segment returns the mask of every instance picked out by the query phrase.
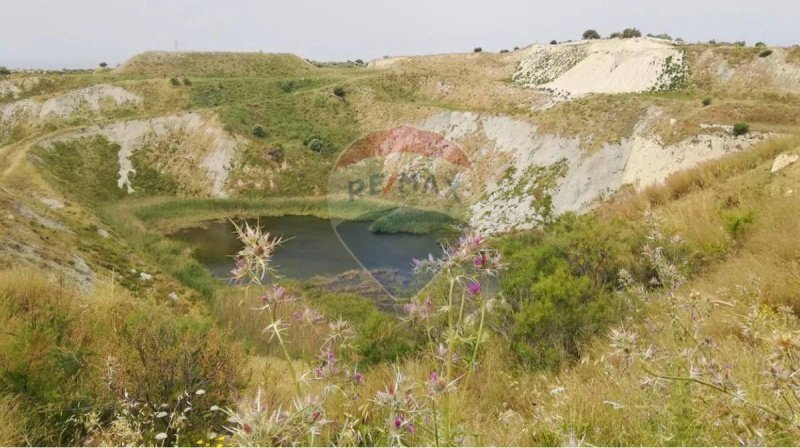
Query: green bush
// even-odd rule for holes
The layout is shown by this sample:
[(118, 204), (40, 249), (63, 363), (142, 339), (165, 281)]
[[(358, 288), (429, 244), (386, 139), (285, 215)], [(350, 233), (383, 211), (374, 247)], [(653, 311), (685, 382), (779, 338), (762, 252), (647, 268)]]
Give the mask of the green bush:
[(740, 123), (735, 123), (733, 126), (733, 135), (735, 136), (739, 136), (744, 135), (750, 132), (749, 126), (747, 123), (739, 122)]
[(760, 41), (755, 44), (755, 47), (766, 47), (766, 44), (764, 42), (760, 42)]
[(621, 35), (622, 38), (630, 38), (641, 37), (642, 35), (640, 31), (638, 29), (634, 28), (628, 28), (624, 29)]
[(759, 57), (764, 58), (769, 56), (774, 52), (771, 50), (765, 50), (759, 53)]
[(264, 138), (268, 135), (264, 129), (261, 125), (257, 125), (253, 127), (252, 131), (252, 135), (258, 138)]
[(7, 75), (11, 74), (11, 71), (4, 66), (0, 66), (0, 75)]
[(744, 47), (746, 46), (746, 42), (744, 41), (737, 41), (732, 44), (735, 46), (740, 47)]
[(170, 82), (172, 86), (180, 86), (181, 84), (178, 78), (173, 78), (175, 77), (171, 78), (170, 77)]
[(733, 239), (736, 240), (740, 237), (745, 225), (752, 223), (753, 219), (753, 214), (752, 210), (747, 212), (732, 212), (724, 215), (725, 225), (726, 229)]
[(316, 152), (320, 152), (324, 149), (324, 145), (321, 139), (319, 138), (312, 138), (307, 144), (308, 148)]
[(340, 86), (336, 86), (333, 91), (334, 95), (338, 97), (343, 98), (346, 96), (346, 92), (344, 88)]
[(186, 86), (191, 86), (192, 84), (191, 80), (189, 78), (185, 77), (182, 80), (183, 85)]
[(573, 275), (563, 261), (554, 273), (546, 276), (531, 287), (531, 300), (525, 302), (515, 316), (512, 337), (515, 350), (525, 364), (536, 368), (557, 369), (565, 361), (579, 358), (581, 343), (602, 331), (609, 325), (622, 319), (626, 306), (620, 297), (608, 291), (595, 291), (589, 278)]
[(600, 39), (601, 37), (599, 33), (596, 30), (592, 29), (587, 29), (582, 35), (583, 39), (587, 40), (592, 39)]
[(606, 221), (595, 217), (566, 214), (544, 230), (505, 237), (500, 242), (500, 249), (509, 267), (500, 278), (500, 289), (512, 308), (512, 345), (521, 362), (534, 367), (552, 369), (577, 357), (584, 342), (623, 317), (628, 305), (616, 292), (619, 272), (624, 268), (638, 281), (645, 282), (653, 275), (636, 255), (641, 251), (643, 234), (640, 229), (620, 220)]
[(510, 52), (509, 51), (508, 49), (504, 49), (500, 50), (500, 52), (501, 54), (506, 53)]
[(105, 62), (101, 62), (100, 64), (99, 62), (99, 67), (104, 68), (106, 68), (108, 64)]
[(482, 48), (480, 47), (475, 47), (473, 50), (474, 53), (478, 53), (482, 52)]
[(551, 45), (555, 45), (558, 44), (557, 40), (553, 39), (555, 40), (551, 40), (550, 43)]
[(712, 102), (712, 98), (710, 97), (705, 97), (704, 99), (703, 97), (702, 104), (704, 106), (709, 106)]
[(609, 38), (613, 39), (616, 38), (620, 38), (622, 37), (622, 33), (618, 32), (613, 32), (609, 34)]

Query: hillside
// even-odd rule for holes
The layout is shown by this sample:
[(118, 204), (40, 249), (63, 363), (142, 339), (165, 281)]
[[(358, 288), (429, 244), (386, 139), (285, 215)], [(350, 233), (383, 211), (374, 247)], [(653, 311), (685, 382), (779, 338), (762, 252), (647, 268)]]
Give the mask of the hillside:
[[(68, 73), (16, 73), (0, 77), (0, 324), (9, 329), (0, 341), (0, 444), (209, 444), (289, 444), (536, 445), (795, 444), (800, 438), (795, 420), (800, 268), (797, 213), (800, 209), (800, 54), (797, 48), (688, 44), (653, 38), (591, 40), (532, 46), (510, 51), (385, 58), (365, 64), (315, 64), (289, 54), (146, 52), (113, 69)], [(442, 261), (416, 261), (429, 275), (416, 293), (376, 301), (375, 274), (357, 272), (305, 280), (280, 278), (281, 287), (232, 285), (213, 277), (192, 246), (173, 237), (174, 231), (220, 220), (288, 215), (374, 221), (370, 229), (425, 234), (443, 223), (466, 222), (474, 233)], [(261, 239), (251, 255), (256, 270), (273, 249)], [(402, 189), (410, 173), (429, 173), (408, 195)], [(364, 195), (353, 201), (353, 180), (360, 181)]]

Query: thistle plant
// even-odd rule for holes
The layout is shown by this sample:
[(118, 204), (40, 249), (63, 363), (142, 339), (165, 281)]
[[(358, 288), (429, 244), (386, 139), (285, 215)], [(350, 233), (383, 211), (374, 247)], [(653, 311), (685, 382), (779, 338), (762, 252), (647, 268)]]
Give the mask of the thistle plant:
[[(478, 364), (478, 352), (482, 341), (487, 305), (487, 286), (491, 281), (504, 267), (499, 253), (488, 246), (486, 238), (474, 232), (466, 232), (452, 245), (446, 245), (442, 258), (436, 258), (430, 255), (424, 260), (413, 259), (415, 273), (426, 273), (441, 277), (447, 283), (447, 294), (444, 304), (440, 306), (438, 311), (433, 311), (428, 298), (422, 302), (411, 302), (406, 308), (412, 320), (429, 321), (433, 315), (442, 314), (446, 320), (446, 329), (441, 337), (444, 341), (437, 339), (437, 354), (442, 361), (445, 374), (445, 383), (455, 385), (457, 381), (454, 365), (459, 357), (458, 346), (467, 343), (472, 343), (472, 349), (467, 358), (467, 380)], [(452, 406), (452, 393), (447, 393), (447, 401), (445, 435), (446, 443), (451, 443), (453, 439)], [(480, 317), (477, 331), (473, 334), (468, 334), (470, 320), (466, 314), (471, 309), (477, 309)], [(434, 342), (432, 335), (432, 325), (428, 322), (427, 331), (430, 342)]]
[(260, 311), (266, 311), (270, 317), (270, 324), (262, 331), (269, 336), (270, 340), (276, 339), (285, 358), (298, 399), (302, 395), (298, 376), (286, 344), (286, 334), (287, 324), (277, 317), (277, 308), (280, 303), (295, 300), (292, 296), (288, 295), (285, 288), (275, 285), (264, 289), (264, 279), (267, 275), (279, 277), (272, 263), (272, 257), (283, 241), (282, 237), (272, 235), (258, 226), (252, 227), (246, 222), (241, 226), (232, 221), (238, 239), (243, 245), (242, 249), (234, 256), (235, 268), (231, 271), (231, 275), (234, 280), (249, 281), (249, 285), (254, 285), (263, 289), (262, 301), (263, 305), (255, 310)]

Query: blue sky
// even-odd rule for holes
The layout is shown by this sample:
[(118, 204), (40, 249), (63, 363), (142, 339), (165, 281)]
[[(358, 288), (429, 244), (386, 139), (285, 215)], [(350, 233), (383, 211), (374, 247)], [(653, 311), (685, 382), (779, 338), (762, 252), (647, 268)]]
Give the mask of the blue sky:
[(797, 19), (800, 15), (798, 0), (618, 0), (598, 1), (557, 0), (543, 1), (503, 0), (484, 1), (462, 0), (328, 0), (196, 1), (42, 0), (0, 0), (0, 65), (16, 68), (68, 68), (91, 67), (103, 61), (113, 66), (142, 51), (179, 49), (282, 52), (294, 53), (306, 58), (321, 60), (373, 59), (388, 55), (422, 54), (471, 51), (476, 46), (492, 51), (535, 43), (578, 38), (586, 28), (595, 28), (603, 35), (627, 27), (637, 27), (645, 33), (667, 33), (690, 41), (727, 40), (763, 41), (773, 45), (791, 45), (800, 42)]

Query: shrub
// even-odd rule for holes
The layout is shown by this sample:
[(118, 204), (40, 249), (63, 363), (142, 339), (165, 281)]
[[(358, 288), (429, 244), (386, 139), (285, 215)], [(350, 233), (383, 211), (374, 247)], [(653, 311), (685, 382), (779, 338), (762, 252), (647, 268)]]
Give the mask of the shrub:
[(595, 294), (588, 278), (570, 274), (567, 264), (563, 263), (554, 273), (546, 276), (531, 287), (532, 299), (524, 304), (514, 319), (513, 334), (514, 347), (523, 362), (534, 367), (548, 369), (556, 369), (566, 360), (579, 358), (580, 353), (580, 344), (606, 328), (610, 324), (620, 319), (624, 310), (623, 302), (612, 293), (604, 291)]
[(478, 53), (482, 52), (482, 48), (480, 47), (475, 47), (473, 50), (474, 53)]
[(731, 212), (723, 216), (725, 221), (725, 225), (726, 229), (732, 238), (736, 240), (740, 237), (745, 225), (753, 222), (753, 214), (752, 210), (747, 212)]
[(191, 80), (189, 78), (185, 77), (182, 80), (184, 86), (191, 86), (192, 84)]
[(510, 51), (507, 49), (504, 49), (500, 50), (501, 55), (503, 53), (507, 53)]
[(765, 50), (759, 53), (759, 57), (764, 58), (769, 56), (774, 52), (771, 50)]
[(556, 45), (558, 43), (557, 40), (551, 40), (550, 43), (552, 45)]
[(641, 37), (642, 35), (640, 31), (638, 29), (634, 28), (628, 28), (624, 29), (621, 35), (622, 38), (630, 38)]
[(672, 37), (668, 34), (667, 33), (653, 34), (648, 33), (647, 36), (650, 37), (659, 39), (672, 40)]
[(593, 29), (589, 29), (583, 32), (582, 38), (587, 40), (590, 39), (600, 39), (601, 36), (599, 34), (596, 30)]
[(620, 38), (622, 37), (622, 33), (618, 32), (611, 32), (613, 33), (609, 34), (609, 38), (613, 39), (616, 38)]
[(745, 41), (737, 41), (733, 43), (734, 46), (743, 47), (747, 46)]
[(258, 138), (264, 138), (268, 135), (264, 129), (261, 125), (257, 125), (253, 127), (252, 131), (252, 135)]
[(108, 67), (106, 62), (101, 62), (100, 64), (99, 62), (99, 67), (104, 68)]
[(11, 71), (7, 68), (4, 66), (0, 66), (0, 75), (7, 75), (11, 74)]
[(273, 161), (271, 162), (279, 163), (283, 162), (284, 158), (284, 149), (279, 145), (274, 147), (266, 149), (265, 154), (268, 160)]
[(316, 137), (311, 139), (310, 139), (307, 144), (308, 148), (316, 152), (320, 152), (324, 149), (324, 145), (321, 139)]
[(175, 77), (171, 78), (170, 79), (170, 83), (174, 86), (180, 86), (181, 84), (178, 78), (173, 78)]
[(346, 92), (344, 88), (340, 86), (336, 86), (333, 91), (334, 95), (338, 97), (343, 98), (346, 96)]
[(760, 41), (755, 44), (755, 47), (766, 47), (766, 44), (764, 42), (760, 42)]
[(581, 344), (613, 322), (621, 318), (626, 305), (614, 292), (619, 271), (624, 269), (640, 280), (649, 278), (646, 268), (632, 254), (638, 253), (642, 239), (641, 232), (621, 220), (606, 221), (597, 217), (565, 214), (543, 231), (506, 237), (502, 243), (502, 252), (510, 267), (500, 279), (500, 287), (504, 296), (510, 298), (510, 306), (518, 311), (513, 315), (512, 341), (514, 350), (524, 363), (541, 368), (557, 368), (562, 362), (574, 360), (579, 353)]
[(702, 104), (705, 108), (705, 106), (709, 106), (712, 102), (712, 98), (710, 97), (706, 97), (702, 99)]
[(747, 123), (739, 122), (740, 123), (735, 123), (733, 126), (733, 135), (735, 136), (739, 136), (747, 134), (750, 131), (749, 126)]
[(515, 51), (519, 50), (520, 47), (516, 46), (514, 48), (513, 46), (513, 51)]

